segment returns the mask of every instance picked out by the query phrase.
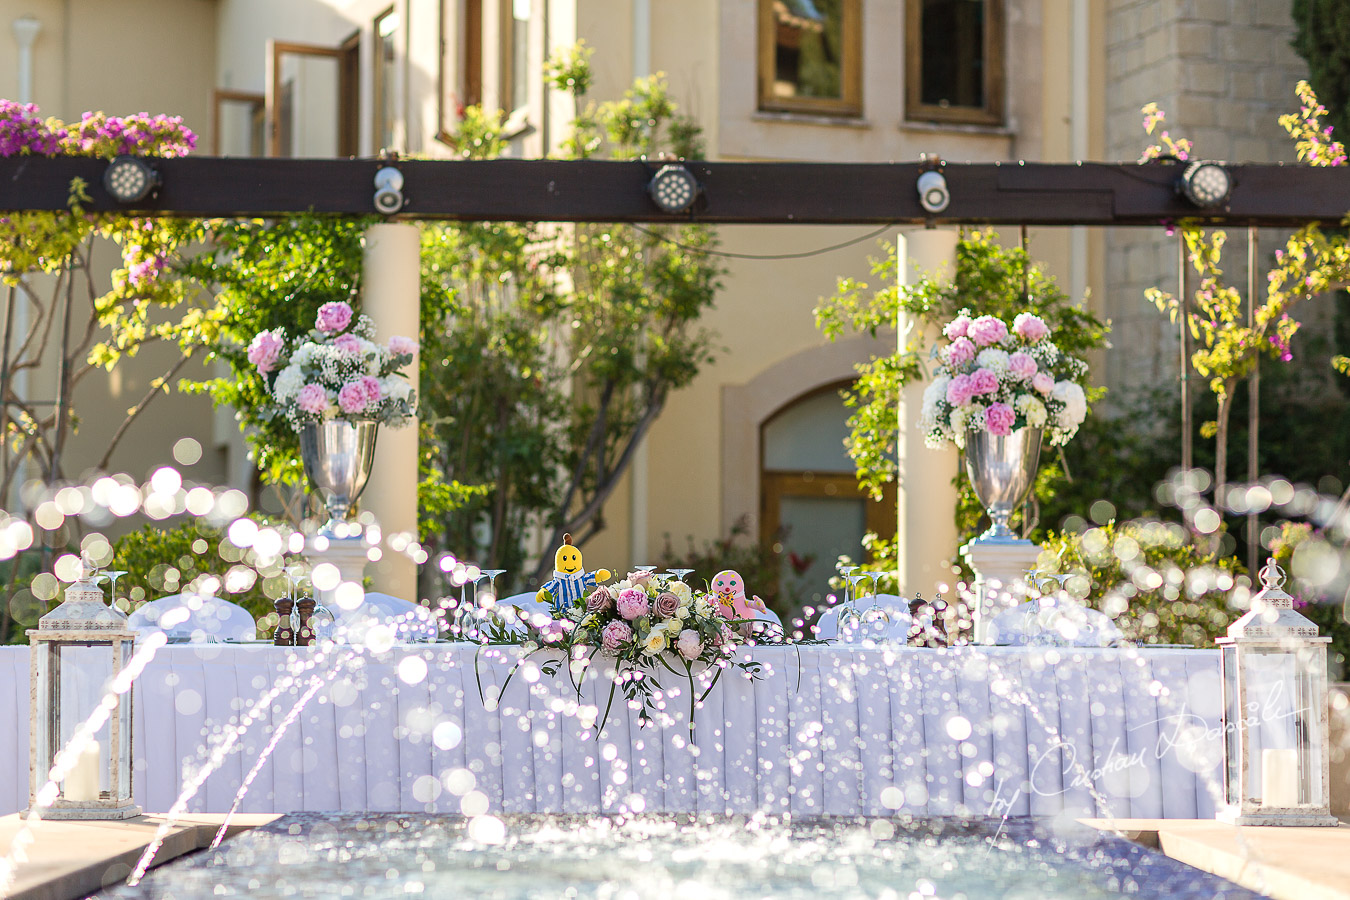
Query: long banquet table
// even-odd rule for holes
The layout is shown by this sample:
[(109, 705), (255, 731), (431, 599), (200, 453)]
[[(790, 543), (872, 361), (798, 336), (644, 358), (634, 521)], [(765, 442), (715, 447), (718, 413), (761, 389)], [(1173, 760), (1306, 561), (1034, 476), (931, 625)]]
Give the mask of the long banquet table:
[[(257, 697), (274, 694), (186, 808), (194, 812), (226, 812), (269, 743), (276, 743), (239, 803), (241, 812), (328, 810), (495, 812), (676, 811), (738, 813), (760, 810), (798, 814), (1045, 815), (1068, 813), (1123, 817), (1210, 817), (1220, 758), (1218, 655), (1210, 650), (962, 647), (950, 650), (837, 646), (761, 647), (749, 651), (764, 669), (755, 681), (729, 668), (698, 707), (691, 741), (688, 681), (657, 669), (666, 697), (660, 723), (643, 729), (619, 694), (598, 737), (593, 726), (609, 697), (609, 678), (594, 670), (583, 679), (580, 701), (566, 674), (541, 672), (542, 653), (521, 665), (496, 703), (515, 656), (462, 644), (396, 645), (377, 653), (341, 647), (333, 655), (261, 645), (171, 645), (161, 648), (136, 682), (134, 739), (135, 800), (147, 811), (168, 811), (207, 753), (249, 716)], [(29, 656), (27, 647), (2, 647), (0, 656), (0, 815), (28, 805)]]

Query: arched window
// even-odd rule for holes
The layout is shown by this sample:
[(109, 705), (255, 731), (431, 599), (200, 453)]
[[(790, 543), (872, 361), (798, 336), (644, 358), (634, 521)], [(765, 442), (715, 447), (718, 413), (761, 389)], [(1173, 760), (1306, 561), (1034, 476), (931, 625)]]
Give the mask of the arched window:
[(828, 579), (836, 573), (835, 564), (840, 553), (860, 560), (862, 536), (870, 530), (891, 539), (896, 531), (896, 502), (894, 488), (889, 488), (881, 501), (871, 501), (858, 487), (853, 463), (842, 444), (849, 431), (847, 420), (850, 413), (838, 392), (845, 384), (834, 384), (796, 398), (765, 421), (761, 428), (761, 537), (781, 547), (778, 593), (783, 600), (817, 604), (829, 590)]

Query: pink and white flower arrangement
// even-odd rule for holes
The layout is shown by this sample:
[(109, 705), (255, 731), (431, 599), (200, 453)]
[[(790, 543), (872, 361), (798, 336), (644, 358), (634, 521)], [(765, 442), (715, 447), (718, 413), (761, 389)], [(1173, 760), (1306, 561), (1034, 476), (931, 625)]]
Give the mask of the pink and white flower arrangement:
[(1073, 437), (1089, 411), (1082, 383), (1087, 373), (1086, 363), (1063, 353), (1051, 339), (1051, 330), (1041, 318), (1027, 311), (1016, 316), (1011, 327), (994, 316), (973, 316), (965, 309), (942, 329), (949, 342), (935, 353), (939, 364), (925, 394), (919, 424), (931, 448), (953, 444), (964, 448), (968, 432), (981, 430), (1000, 437), (1025, 426), (1045, 428), (1051, 446), (1063, 445)]
[(374, 326), (368, 316), (355, 316), (349, 304), (340, 301), (323, 304), (318, 311), (315, 328), (289, 343), (282, 328), (260, 331), (249, 344), (245, 356), (263, 379), (272, 405), (262, 411), (265, 419), (283, 415), (297, 431), (303, 425), (328, 419), (369, 420), (392, 426), (405, 425), (416, 412), (416, 397), (405, 376), (397, 371), (411, 362), (418, 348), (415, 339), (394, 336), (384, 347), (373, 342)]

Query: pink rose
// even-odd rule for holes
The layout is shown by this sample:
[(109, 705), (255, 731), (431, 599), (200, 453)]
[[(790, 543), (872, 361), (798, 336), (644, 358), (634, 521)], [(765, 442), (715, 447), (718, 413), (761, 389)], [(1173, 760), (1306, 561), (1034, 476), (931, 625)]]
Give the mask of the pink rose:
[(327, 334), (335, 334), (347, 328), (351, 321), (353, 313), (351, 307), (347, 303), (339, 301), (326, 303), (321, 306), (317, 314), (316, 326), (319, 330)]
[(602, 631), (602, 645), (605, 650), (611, 653), (617, 652), (621, 645), (632, 639), (633, 633), (631, 629), (626, 623), (619, 621), (612, 621)]
[(946, 362), (953, 366), (960, 366), (968, 363), (975, 358), (977, 351), (975, 344), (968, 337), (959, 337), (952, 341), (945, 351)]
[(1015, 420), (1015, 413), (1011, 406), (1005, 403), (992, 403), (985, 412), (986, 430), (993, 436), (1005, 436), (1011, 433), (1012, 424)]
[(997, 343), (1007, 336), (1007, 327), (1002, 321), (992, 316), (981, 316), (973, 321), (968, 329), (967, 334), (978, 346), (983, 347)]
[(686, 629), (681, 632), (677, 641), (677, 649), (681, 656), (688, 660), (693, 660), (699, 657), (703, 650), (703, 644), (697, 632), (691, 629)]
[(1038, 367), (1035, 361), (1028, 353), (1018, 351), (1009, 356), (1009, 371), (1016, 378), (1023, 381), (1030, 380), (1037, 372)]
[(601, 585), (587, 597), (586, 608), (588, 612), (601, 612), (611, 607), (614, 602), (614, 596), (610, 589)]
[(652, 578), (652, 571), (636, 571), (628, 573), (627, 579), (633, 586), (637, 586), (645, 584)]
[(358, 381), (365, 396), (368, 405), (373, 405), (379, 402), (382, 398), (382, 392), (379, 379), (373, 376), (362, 376)]
[(311, 383), (303, 386), (297, 394), (296, 399), (297, 406), (304, 412), (315, 414), (322, 413), (328, 404), (327, 391), (320, 385)]
[(981, 368), (970, 374), (970, 391), (973, 396), (995, 393), (999, 387), (998, 377), (988, 369)]
[(974, 393), (972, 386), (972, 379), (970, 375), (963, 374), (953, 377), (947, 388), (947, 402), (955, 407), (963, 406), (969, 403)]
[(347, 356), (358, 356), (361, 352), (361, 342), (355, 335), (349, 334), (344, 334), (335, 339), (333, 343), (334, 347)]
[(416, 353), (418, 349), (418, 342), (412, 338), (400, 336), (394, 336), (389, 339), (387, 347), (388, 353), (392, 356), (412, 355)]
[(617, 601), (617, 610), (624, 619), (632, 620), (650, 614), (650, 602), (645, 592), (636, 588), (627, 588), (619, 593)]
[(661, 593), (656, 597), (654, 606), (656, 615), (662, 618), (669, 618), (675, 615), (679, 608), (679, 598), (673, 593), (667, 591)]
[(273, 369), (280, 356), (284, 343), (283, 333), (280, 329), (272, 331), (263, 331), (257, 334), (251, 342), (247, 350), (247, 357), (250, 363), (254, 365), (260, 375), (265, 375)]
[(1029, 342), (1033, 343), (1044, 339), (1050, 335), (1050, 329), (1041, 318), (1030, 313), (1021, 313), (1014, 318), (1013, 330), (1016, 334)]
[(969, 328), (972, 322), (971, 318), (964, 313), (959, 315), (945, 326), (943, 332), (946, 337), (954, 341), (955, 339), (967, 336)]
[(356, 380), (343, 385), (338, 394), (338, 403), (343, 413), (354, 414), (364, 411), (368, 403), (367, 394), (360, 381)]
[(1043, 372), (1037, 372), (1032, 380), (1032, 388), (1042, 395), (1049, 395), (1053, 390), (1055, 383), (1053, 377), (1047, 373)]

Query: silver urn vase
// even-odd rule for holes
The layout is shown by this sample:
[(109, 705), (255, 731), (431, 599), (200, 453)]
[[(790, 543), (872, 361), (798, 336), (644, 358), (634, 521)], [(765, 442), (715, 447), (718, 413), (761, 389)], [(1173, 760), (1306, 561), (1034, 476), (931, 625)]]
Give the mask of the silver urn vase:
[(376, 421), (326, 420), (320, 423), (306, 424), (298, 431), (302, 462), (310, 482), (320, 493), (329, 515), (324, 531), (331, 532), (336, 524), (345, 520), (365, 487), (372, 469), (378, 426)]
[(1043, 428), (1022, 427), (1005, 436), (994, 436), (985, 431), (968, 432), (965, 450), (966, 471), (978, 498), (985, 507), (993, 525), (978, 539), (984, 541), (1014, 541), (1019, 538), (1008, 526), (1010, 515), (1023, 501), (1033, 483), (1037, 469)]

